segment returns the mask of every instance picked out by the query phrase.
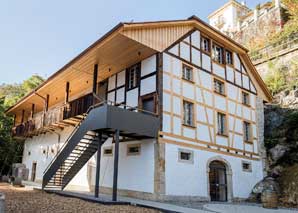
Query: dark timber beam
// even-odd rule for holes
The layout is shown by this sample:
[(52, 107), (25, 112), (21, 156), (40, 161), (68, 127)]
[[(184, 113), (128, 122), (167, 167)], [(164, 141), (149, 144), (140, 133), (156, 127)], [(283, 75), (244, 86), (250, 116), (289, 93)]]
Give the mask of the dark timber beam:
[(65, 98), (65, 103), (66, 105), (69, 101), (69, 93), (70, 83), (68, 82), (66, 82)]
[(35, 104), (32, 104), (31, 111), (31, 118), (33, 119), (34, 114), (35, 110)]
[(98, 132), (98, 141), (97, 156), (96, 167), (96, 171), (95, 188), (95, 197), (98, 198), (99, 196), (99, 188), (100, 172), (100, 168), (101, 154), (102, 138), (102, 132)]
[(117, 201), (117, 190), (118, 174), (118, 169), (119, 153), (119, 136), (120, 132), (118, 128), (115, 132), (115, 146), (114, 163), (114, 167), (113, 184), (113, 190), (112, 201)]
[(45, 111), (48, 111), (49, 106), (49, 102), (50, 96), (48, 93), (46, 97), (46, 102)]
[(93, 78), (93, 85), (92, 92), (95, 93), (96, 93), (97, 89), (97, 85), (98, 71), (98, 64), (96, 64), (94, 65)]
[(25, 114), (25, 110), (23, 108), (22, 112), (21, 123), (25, 122), (24, 121)]

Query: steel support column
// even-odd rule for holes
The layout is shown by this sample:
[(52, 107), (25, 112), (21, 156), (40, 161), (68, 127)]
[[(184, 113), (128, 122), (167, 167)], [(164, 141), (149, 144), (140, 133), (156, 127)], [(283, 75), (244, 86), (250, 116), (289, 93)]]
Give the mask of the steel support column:
[(113, 190), (112, 201), (117, 201), (117, 190), (118, 174), (118, 169), (119, 153), (119, 136), (120, 132), (118, 128), (115, 132), (115, 146), (114, 163), (114, 167), (113, 184)]
[(99, 188), (100, 172), (100, 168), (101, 154), (102, 138), (102, 132), (98, 132), (98, 141), (97, 156), (96, 167), (96, 171), (95, 188), (95, 197), (98, 198), (99, 196)]

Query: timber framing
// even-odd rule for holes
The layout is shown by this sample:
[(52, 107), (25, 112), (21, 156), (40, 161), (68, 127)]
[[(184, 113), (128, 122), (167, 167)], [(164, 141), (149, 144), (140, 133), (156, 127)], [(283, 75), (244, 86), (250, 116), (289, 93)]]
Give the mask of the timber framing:
[[(98, 63), (98, 80), (102, 81), (110, 75), (120, 71), (115, 69), (122, 67), (117, 66), (110, 68), (105, 64), (110, 63), (109, 58), (105, 58), (106, 61), (102, 61), (102, 52), (106, 47), (110, 47), (114, 43), (127, 41), (133, 50), (142, 54), (141, 59), (142, 59), (157, 52), (162, 52), (187, 33), (195, 29), (199, 29), (203, 33), (208, 35), (208, 37), (229, 47), (229, 50), (239, 52), (240, 57), (249, 68), (256, 81), (259, 85), (258, 90), (262, 90), (266, 99), (265, 100), (270, 102), (272, 97), (261, 78), (253, 66), (247, 54), (248, 50), (195, 16), (191, 16), (190, 18), (183, 20), (149, 22), (129, 23), (121, 23), (117, 25), (111, 30), (73, 59), (51, 76), (41, 85), (23, 98), (5, 112), (9, 114), (20, 114), (20, 109), (25, 108), (27, 111), (30, 107), (25, 105), (29, 102), (35, 102), (36, 112), (41, 110), (43, 104), (35, 97), (37, 92), (44, 96), (48, 94), (49, 89), (53, 88), (53, 84), (60, 84), (60, 78), (69, 80), (69, 74), (74, 73), (81, 73), (85, 82), (92, 81), (92, 71), (94, 64)], [(155, 42), (160, 43), (160, 45), (153, 43), (149, 43), (143, 38), (152, 34), (154, 36), (158, 36), (159, 40)], [(63, 101), (64, 95), (61, 97), (55, 94), (56, 97), (53, 96), (49, 102), (49, 107), (54, 104), (62, 100)], [(167, 35), (174, 30), (180, 31), (173, 36), (163, 38), (163, 35)], [(138, 61), (132, 63), (128, 58), (124, 65), (132, 65)], [(73, 88), (70, 88), (71, 93), (77, 92)], [(142, 38), (137, 36), (138, 33), (143, 36)], [(65, 80), (63, 84), (65, 85)]]

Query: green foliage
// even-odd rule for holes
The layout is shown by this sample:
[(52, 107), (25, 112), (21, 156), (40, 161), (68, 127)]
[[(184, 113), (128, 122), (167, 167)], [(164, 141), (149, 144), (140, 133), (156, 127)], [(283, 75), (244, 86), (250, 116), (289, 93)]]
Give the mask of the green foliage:
[(5, 97), (4, 105), (8, 107), (13, 105), (21, 98), (27, 94), (41, 84), (44, 80), (41, 76), (37, 75), (33, 75), (28, 79), (23, 82), (24, 83), (18, 84), (8, 84), (0, 85), (0, 97)]
[(284, 73), (279, 69), (272, 63), (272, 62), (268, 64), (269, 72), (265, 77), (265, 80), (264, 80), (267, 86), (272, 93), (272, 94), (276, 94), (286, 88), (286, 77)]
[(23, 147), (21, 142), (16, 140), (11, 137), (11, 130), (13, 123), (13, 119), (5, 114), (6, 109), (14, 104), (21, 98), (39, 85), (44, 81), (43, 78), (37, 75), (33, 75), (33, 76), (26, 80), (20, 84), (10, 84), (0, 85), (0, 174), (9, 174), (12, 163), (21, 161), (22, 151)]

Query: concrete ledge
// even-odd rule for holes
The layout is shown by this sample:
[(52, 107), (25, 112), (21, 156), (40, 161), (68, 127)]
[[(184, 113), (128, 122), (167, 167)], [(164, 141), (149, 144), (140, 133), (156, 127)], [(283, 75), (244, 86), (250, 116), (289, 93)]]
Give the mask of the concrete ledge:
[(5, 213), (5, 195), (1, 193), (0, 194), (0, 213)]

